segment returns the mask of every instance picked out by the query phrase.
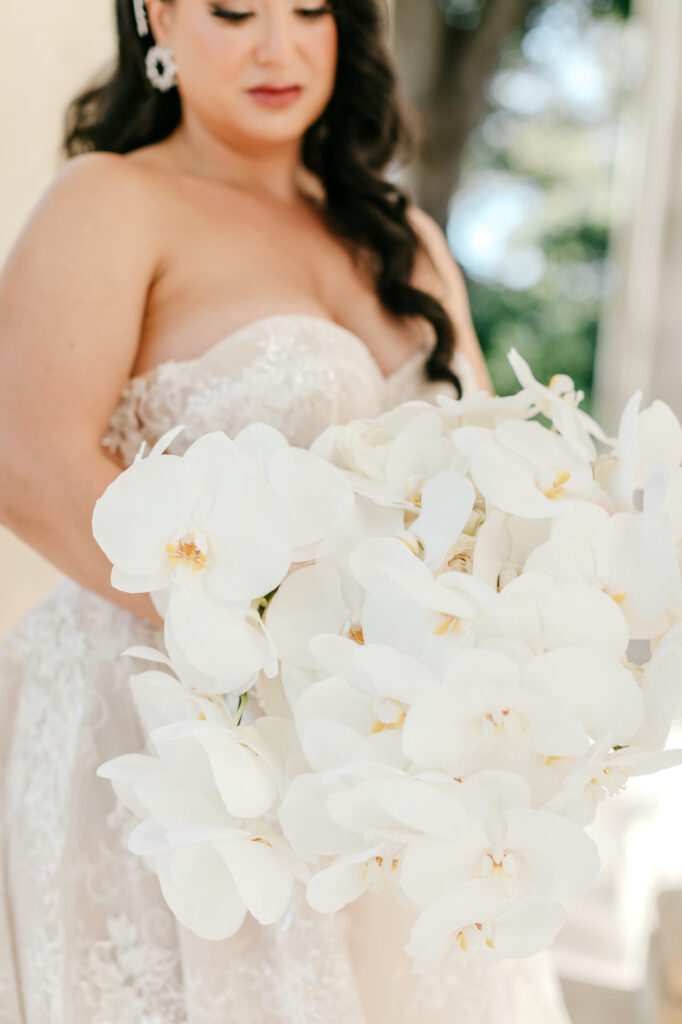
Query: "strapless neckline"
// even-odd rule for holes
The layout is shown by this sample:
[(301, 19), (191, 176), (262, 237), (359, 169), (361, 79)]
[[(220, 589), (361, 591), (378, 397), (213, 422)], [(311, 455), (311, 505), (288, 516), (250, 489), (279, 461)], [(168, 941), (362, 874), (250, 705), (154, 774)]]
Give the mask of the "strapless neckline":
[[(384, 374), (372, 352), (359, 335), (327, 317), (304, 313), (282, 313), (261, 317), (221, 338), (197, 355), (179, 360), (164, 360), (127, 379), (102, 444), (127, 466), (134, 460), (143, 442), (151, 446), (176, 423), (186, 427), (173, 452), (178, 453), (207, 431), (220, 430), (232, 437), (251, 422), (264, 421), (284, 433), (292, 445), (306, 447), (330, 424), (375, 417), (405, 401), (418, 398), (433, 401), (437, 395), (452, 388), (446, 381), (429, 381), (425, 371), (426, 347), (414, 352), (389, 374)], [(456, 350), (454, 364), (466, 390), (475, 390), (475, 379), (465, 356)]]
[(325, 317), (309, 314), (273, 314), (258, 318), (224, 336), (197, 355), (182, 359), (171, 359), (165, 360), (131, 377), (130, 381), (146, 380), (169, 366), (191, 366), (211, 357), (244, 334), (251, 333), (256, 327), (267, 326), (301, 320), (319, 324), (327, 330), (335, 330), (339, 338), (348, 342), (359, 351), (363, 353), (368, 365), (372, 367), (378, 378), (388, 386), (416, 364), (418, 359), (422, 361), (426, 358), (426, 349), (418, 349), (389, 374), (385, 374), (367, 345), (357, 334), (335, 321)]

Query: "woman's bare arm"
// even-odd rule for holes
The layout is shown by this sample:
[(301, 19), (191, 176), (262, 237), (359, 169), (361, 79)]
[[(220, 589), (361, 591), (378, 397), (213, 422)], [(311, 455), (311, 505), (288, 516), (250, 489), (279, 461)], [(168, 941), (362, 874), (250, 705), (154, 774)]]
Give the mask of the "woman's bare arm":
[(63, 167), (32, 213), (0, 274), (0, 521), (75, 581), (133, 613), (158, 624), (160, 620), (147, 595), (125, 595), (110, 586), (110, 564), (92, 537), (91, 517), (96, 500), (121, 470), (99, 445), (134, 362), (147, 293), (156, 268), (154, 215), (140, 171), (123, 157), (112, 154), (88, 154), (74, 158)]
[(422, 276), (418, 286), (434, 294), (447, 311), (457, 331), (457, 344), (472, 364), (479, 388), (494, 394), (494, 389), (473, 324), (464, 275), (451, 252), (445, 235), (436, 221), (423, 210), (413, 206), (408, 209), (411, 222), (426, 247), (436, 273), (428, 273), (422, 268)]

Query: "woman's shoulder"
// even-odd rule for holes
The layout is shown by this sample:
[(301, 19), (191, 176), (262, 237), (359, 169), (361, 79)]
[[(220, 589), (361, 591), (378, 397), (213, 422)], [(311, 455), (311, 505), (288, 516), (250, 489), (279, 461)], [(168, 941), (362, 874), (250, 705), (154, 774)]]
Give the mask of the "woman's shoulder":
[(442, 230), (436, 220), (424, 210), (412, 202), (409, 202), (405, 209), (406, 215), (412, 226), (418, 233), (426, 238), (432, 239), (440, 235), (444, 237)]
[(149, 225), (150, 196), (153, 192), (145, 178), (132, 164), (119, 154), (99, 152), (87, 152), (72, 157), (60, 166), (55, 175), (35, 201), (20, 236), (41, 239), (46, 234), (71, 234), (75, 227), (81, 224), (89, 228), (89, 235), (94, 243), (98, 234), (104, 237), (117, 230), (145, 231)]
[(441, 275), (444, 271), (447, 277), (452, 275), (454, 266), (454, 273), (461, 272), (454, 258), (445, 232), (436, 219), (424, 210), (414, 204), (409, 204), (406, 210), (406, 215), (421, 241), (436, 269)]
[(477, 386), (495, 393), (472, 319), (465, 274), (453, 254), (445, 232), (434, 218), (422, 209), (412, 205), (406, 211), (408, 218), (421, 240), (429, 258), (421, 261), (417, 285), (435, 296), (443, 305), (456, 328), (458, 341), (457, 346), (469, 359), (473, 367)]
[(22, 235), (41, 244), (54, 236), (73, 239), (82, 238), (91, 253), (100, 241), (102, 246), (110, 245), (113, 236), (125, 235), (153, 258), (159, 229), (163, 222), (163, 211), (159, 193), (148, 172), (122, 154), (92, 151), (72, 156), (63, 164), (35, 203), (26, 221)]
[(45, 195), (57, 201), (75, 199), (85, 203), (106, 199), (109, 210), (125, 203), (146, 200), (150, 192), (150, 176), (145, 167), (136, 161), (130, 160), (126, 154), (100, 151), (92, 151), (78, 154), (69, 158), (59, 169)]
[(406, 209), (406, 217), (421, 242), (422, 250), (416, 264), (416, 286), (429, 292), (442, 302), (452, 288), (454, 277), (458, 277), (461, 273), (453, 258), (445, 233), (436, 220), (424, 210), (411, 202)]

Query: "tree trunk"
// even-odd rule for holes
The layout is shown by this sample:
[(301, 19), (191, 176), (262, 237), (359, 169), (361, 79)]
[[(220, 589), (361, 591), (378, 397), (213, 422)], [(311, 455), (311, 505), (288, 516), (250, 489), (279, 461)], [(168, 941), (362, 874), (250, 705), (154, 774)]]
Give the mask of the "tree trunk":
[(406, 95), (423, 115), (425, 132), (420, 157), (407, 179), (418, 203), (445, 227), (449, 202), (458, 182), (464, 149), (468, 136), (481, 118), (485, 105), (485, 84), (498, 65), (501, 49), (510, 30), (521, 25), (538, 0), (487, 0), (483, 5), (477, 27), (469, 30), (448, 25), (436, 0), (395, 0), (394, 47)]

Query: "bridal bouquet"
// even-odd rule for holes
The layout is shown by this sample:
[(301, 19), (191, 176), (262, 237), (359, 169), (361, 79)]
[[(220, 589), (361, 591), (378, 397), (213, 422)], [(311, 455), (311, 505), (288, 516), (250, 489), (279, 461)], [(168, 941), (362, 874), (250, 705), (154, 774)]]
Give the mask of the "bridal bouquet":
[(565, 901), (584, 893), (599, 872), (598, 852), (585, 830), (601, 801), (625, 788), (628, 778), (682, 763), (682, 752), (664, 749), (673, 718), (682, 715), (682, 427), (661, 400), (642, 410), (640, 391), (628, 401), (615, 439), (579, 408), (583, 396), (563, 374), (543, 387), (514, 349), (508, 355), (521, 389), (509, 398), (477, 392), (459, 400), (409, 401), (378, 417), (327, 428), (308, 450), (294, 447), (274, 428), (255, 422), (235, 436), (207, 433), (181, 456), (165, 453), (182, 429), (171, 431), (115, 480), (95, 505), (93, 534), (113, 565), (112, 584), (127, 592), (150, 592), (164, 620), (165, 651), (137, 647), (127, 651), (150, 664), (129, 681), (146, 737), (147, 752), (125, 754), (99, 766), (122, 802), (139, 820), (127, 842), (158, 874), (164, 898), (180, 922), (205, 939), (221, 940), (237, 932), (247, 913), (266, 925), (283, 915), (295, 884), (305, 885), (308, 903), (321, 913), (336, 912), (369, 890), (387, 890), (415, 912), (408, 946), (414, 971), (426, 971), (448, 952), (484, 961), (526, 956), (549, 946), (565, 921)]

